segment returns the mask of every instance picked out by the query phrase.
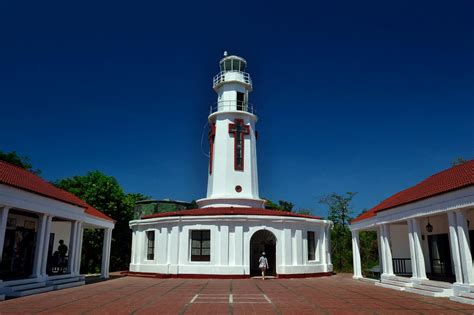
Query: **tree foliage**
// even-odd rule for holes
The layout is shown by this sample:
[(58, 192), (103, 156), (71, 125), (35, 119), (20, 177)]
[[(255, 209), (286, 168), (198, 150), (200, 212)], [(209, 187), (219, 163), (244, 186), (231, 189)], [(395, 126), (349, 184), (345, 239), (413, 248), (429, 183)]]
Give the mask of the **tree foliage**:
[(352, 201), (356, 193), (348, 192), (342, 195), (334, 193), (332, 193), (320, 199), (320, 203), (326, 205), (328, 208), (328, 219), (334, 222), (334, 226), (331, 232), (332, 247), (331, 250), (332, 259), (334, 266), (334, 270), (341, 272), (346, 272), (352, 270), (352, 239), (350, 230), (348, 224), (351, 218), (352, 208)]
[(42, 172), (38, 169), (33, 169), (33, 167), (30, 160), (28, 156), (22, 156), (18, 155), (16, 151), (6, 152), (0, 151), (0, 160), (2, 160), (22, 168), (35, 174), (39, 175)]
[(462, 157), (458, 157), (452, 161), (452, 166), (456, 166), (461, 165), (469, 161), (467, 160)]
[(334, 222), (335, 225), (341, 225), (346, 226), (351, 219), (352, 209), (352, 201), (356, 193), (352, 192), (348, 192), (342, 195), (332, 193), (320, 199), (320, 203), (325, 204), (328, 208), (328, 219)]
[[(95, 208), (116, 220), (115, 226), (112, 237), (110, 270), (122, 270), (127, 269), (130, 262), (131, 246), (131, 231), (128, 225), (129, 221), (133, 219), (133, 212), (136, 201), (147, 199), (147, 197), (141, 194), (126, 194), (115, 178), (104, 174), (98, 171), (93, 171), (83, 176), (76, 176), (60, 180), (55, 183), (59, 188), (66, 190), (72, 193), (82, 199)], [(103, 231), (96, 229), (86, 229), (84, 233), (81, 272), (90, 273), (98, 272), (100, 268), (102, 249)]]
[(267, 201), (266, 204), (265, 208), (267, 209), (283, 211), (292, 212), (294, 208), (294, 204), (288, 201), (283, 200), (279, 200), (277, 204), (272, 201), (268, 199), (264, 199)]

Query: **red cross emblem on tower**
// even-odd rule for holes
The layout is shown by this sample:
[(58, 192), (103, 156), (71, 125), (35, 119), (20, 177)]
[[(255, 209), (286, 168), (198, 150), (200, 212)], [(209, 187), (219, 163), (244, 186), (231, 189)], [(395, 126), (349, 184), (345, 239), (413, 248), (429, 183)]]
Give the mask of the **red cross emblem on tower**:
[(213, 166), (214, 145), (215, 139), (215, 134), (216, 128), (215, 123), (213, 123), (210, 125), (209, 136), (210, 152), (209, 169), (209, 174), (212, 174)]
[(244, 136), (250, 134), (250, 127), (244, 123), (243, 119), (235, 119), (234, 122), (229, 124), (229, 133), (234, 135), (234, 170), (244, 171)]

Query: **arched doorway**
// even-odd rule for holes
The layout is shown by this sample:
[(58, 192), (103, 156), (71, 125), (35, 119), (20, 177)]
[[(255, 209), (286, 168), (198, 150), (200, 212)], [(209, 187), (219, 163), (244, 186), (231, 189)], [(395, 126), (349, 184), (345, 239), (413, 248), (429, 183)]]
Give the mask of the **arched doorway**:
[(262, 274), (258, 267), (258, 260), (262, 252), (264, 251), (268, 260), (269, 266), (270, 267), (266, 274), (272, 276), (276, 276), (276, 238), (274, 234), (267, 230), (259, 230), (252, 235), (250, 242), (250, 276), (257, 276)]

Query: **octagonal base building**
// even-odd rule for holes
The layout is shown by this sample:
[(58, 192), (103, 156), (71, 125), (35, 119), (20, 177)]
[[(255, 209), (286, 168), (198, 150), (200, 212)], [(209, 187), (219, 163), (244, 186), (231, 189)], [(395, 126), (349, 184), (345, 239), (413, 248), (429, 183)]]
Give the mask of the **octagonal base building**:
[(269, 264), (267, 275), (282, 278), (322, 276), (331, 274), (333, 269), (330, 252), (330, 229), (333, 223), (315, 216), (265, 209), (265, 200), (259, 198), (256, 145), (257, 135), (255, 128), (257, 120), (254, 108), (249, 101), (249, 95), (253, 88), (250, 76), (246, 71), (247, 62), (239, 56), (229, 56), (225, 53), (219, 64), (220, 72), (214, 77), (213, 87), (218, 96), (216, 104), (210, 108), (209, 123), (209, 141), (210, 145), (207, 196), (197, 201), (198, 209), (152, 214), (130, 222), (133, 233), (132, 244), (132, 256), (129, 274), (156, 277), (219, 278), (242, 278), (260, 275), (258, 260), (262, 252), (266, 253)]

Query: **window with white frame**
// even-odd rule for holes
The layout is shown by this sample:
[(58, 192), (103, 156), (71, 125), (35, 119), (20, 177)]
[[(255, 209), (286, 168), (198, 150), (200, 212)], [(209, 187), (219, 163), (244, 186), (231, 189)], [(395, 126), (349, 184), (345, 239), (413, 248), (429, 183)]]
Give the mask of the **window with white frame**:
[(155, 231), (148, 231), (146, 232), (147, 240), (147, 260), (154, 260), (154, 254), (155, 248), (154, 250), (155, 244)]
[(308, 255), (308, 260), (310, 261), (314, 261), (316, 258), (315, 254), (316, 250), (315, 237), (315, 233), (312, 231), (308, 231), (307, 233), (307, 237)]
[(210, 245), (210, 230), (191, 230), (191, 261), (210, 261)]

